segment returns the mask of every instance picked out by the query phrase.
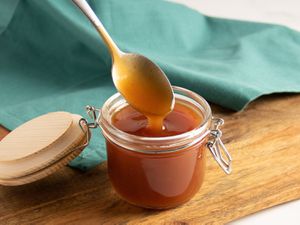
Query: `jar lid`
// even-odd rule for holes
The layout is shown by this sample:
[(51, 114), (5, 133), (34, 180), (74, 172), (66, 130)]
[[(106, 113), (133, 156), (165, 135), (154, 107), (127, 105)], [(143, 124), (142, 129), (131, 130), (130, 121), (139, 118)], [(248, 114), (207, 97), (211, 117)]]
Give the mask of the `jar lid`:
[(73, 114), (66, 112), (53, 112), (35, 118), (23, 124), (8, 134), (0, 143), (0, 184), (12, 186), (26, 184), (43, 178), (55, 172), (67, 164), (77, 156), (78, 156), (87, 144), (89, 140), (89, 134), (87, 125), (84, 119), (79, 115)]

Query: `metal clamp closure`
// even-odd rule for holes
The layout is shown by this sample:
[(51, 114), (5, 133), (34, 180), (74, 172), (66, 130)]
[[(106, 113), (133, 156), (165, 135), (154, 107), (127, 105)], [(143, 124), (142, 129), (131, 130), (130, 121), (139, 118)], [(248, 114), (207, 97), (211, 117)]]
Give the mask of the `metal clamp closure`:
[(79, 149), (82, 149), (89, 145), (90, 140), (91, 136), (91, 132), (90, 129), (94, 129), (99, 127), (99, 126), (98, 122), (101, 115), (101, 114), (100, 110), (95, 108), (96, 107), (91, 106), (87, 105), (89, 106), (86, 106), (86, 111), (89, 116), (92, 120), (93, 121), (89, 123), (85, 118), (81, 118), (79, 121), (79, 125), (81, 129), (86, 135), (86, 140), (83, 144), (72, 149), (72, 151), (75, 151)]
[(101, 114), (101, 113), (100, 109), (98, 109), (92, 106), (88, 105), (86, 107), (86, 111), (88, 115), (92, 120), (92, 122), (91, 123), (87, 123), (88, 128), (94, 129), (99, 127), (98, 121), (99, 121)]
[(232, 159), (231, 156), (223, 143), (221, 139), (222, 133), (219, 127), (223, 125), (224, 124), (224, 120), (220, 118), (213, 118), (212, 121), (212, 128), (210, 133), (212, 138), (208, 141), (207, 146), (216, 161), (226, 174), (230, 174), (232, 169), (231, 166)]

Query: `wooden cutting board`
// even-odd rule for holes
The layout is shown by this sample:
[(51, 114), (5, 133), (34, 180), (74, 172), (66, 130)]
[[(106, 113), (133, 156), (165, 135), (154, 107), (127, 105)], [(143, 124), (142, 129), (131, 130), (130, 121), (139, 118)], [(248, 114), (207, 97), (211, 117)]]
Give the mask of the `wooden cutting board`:
[[(244, 112), (236, 113), (217, 107), (212, 107), (215, 114), (224, 118), (226, 122), (223, 128), (223, 139), (231, 153), (233, 160), (233, 173), (227, 176), (222, 172), (209, 154), (206, 178), (203, 187), (195, 197), (188, 203), (175, 209), (163, 211), (146, 210), (129, 205), (117, 197), (108, 180), (105, 163), (88, 172), (84, 173), (67, 167), (55, 174), (38, 182), (18, 187), (0, 187), (0, 224), (222, 224), (269, 207), (300, 198), (300, 95), (282, 95), (261, 98), (250, 105)], [(4, 136), (6, 131), (0, 129), (0, 136)]]

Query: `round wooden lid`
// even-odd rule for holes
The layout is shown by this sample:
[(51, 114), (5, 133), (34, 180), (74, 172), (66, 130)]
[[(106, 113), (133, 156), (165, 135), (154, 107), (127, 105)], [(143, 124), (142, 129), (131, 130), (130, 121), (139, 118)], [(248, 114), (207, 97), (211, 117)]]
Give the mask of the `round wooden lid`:
[[(8, 180), (18, 181), (15, 183), (22, 183), (20, 179), (27, 181), (26, 182), (39, 179), (49, 174), (54, 172), (73, 158), (78, 155), (85, 146), (88, 141), (87, 139), (88, 129), (85, 123), (81, 123), (81, 116), (65, 112), (56, 112), (43, 115), (25, 123), (8, 134), (0, 143), (0, 184), (6, 184)], [(30, 180), (26, 178), (30, 176)]]
[[(46, 177), (54, 173), (66, 165), (80, 154), (84, 147), (83, 147), (76, 149), (66, 156), (54, 163), (40, 170), (27, 175), (18, 177), (17, 178), (1, 179), (0, 177), (0, 183), (1, 185), (10, 186), (17, 186), (22, 185), (36, 181)], [(85, 137), (83, 141), (82, 140), (82, 144), (83, 146), (86, 141)]]
[(0, 143), (0, 162), (11, 162), (11, 161), (23, 159), (39, 152), (40, 152), (65, 134), (70, 127), (72, 123), (72, 114), (65, 112), (55, 112), (44, 115), (38, 117), (25, 123), (14, 130), (7, 135)]

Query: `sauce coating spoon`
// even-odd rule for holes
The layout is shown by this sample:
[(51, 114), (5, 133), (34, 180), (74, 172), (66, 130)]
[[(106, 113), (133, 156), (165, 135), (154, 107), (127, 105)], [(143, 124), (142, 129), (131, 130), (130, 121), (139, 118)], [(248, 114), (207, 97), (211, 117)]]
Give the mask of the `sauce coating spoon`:
[(162, 129), (162, 121), (167, 114), (173, 110), (175, 100), (173, 91), (170, 82), (162, 70), (153, 62), (144, 56), (133, 53), (125, 53), (120, 50), (108, 33), (102, 23), (85, 0), (73, 0), (73, 1), (87, 17), (98, 31), (108, 48), (112, 58), (112, 75), (114, 84), (117, 89), (131, 106), (142, 113), (148, 118), (149, 126), (155, 129)]

